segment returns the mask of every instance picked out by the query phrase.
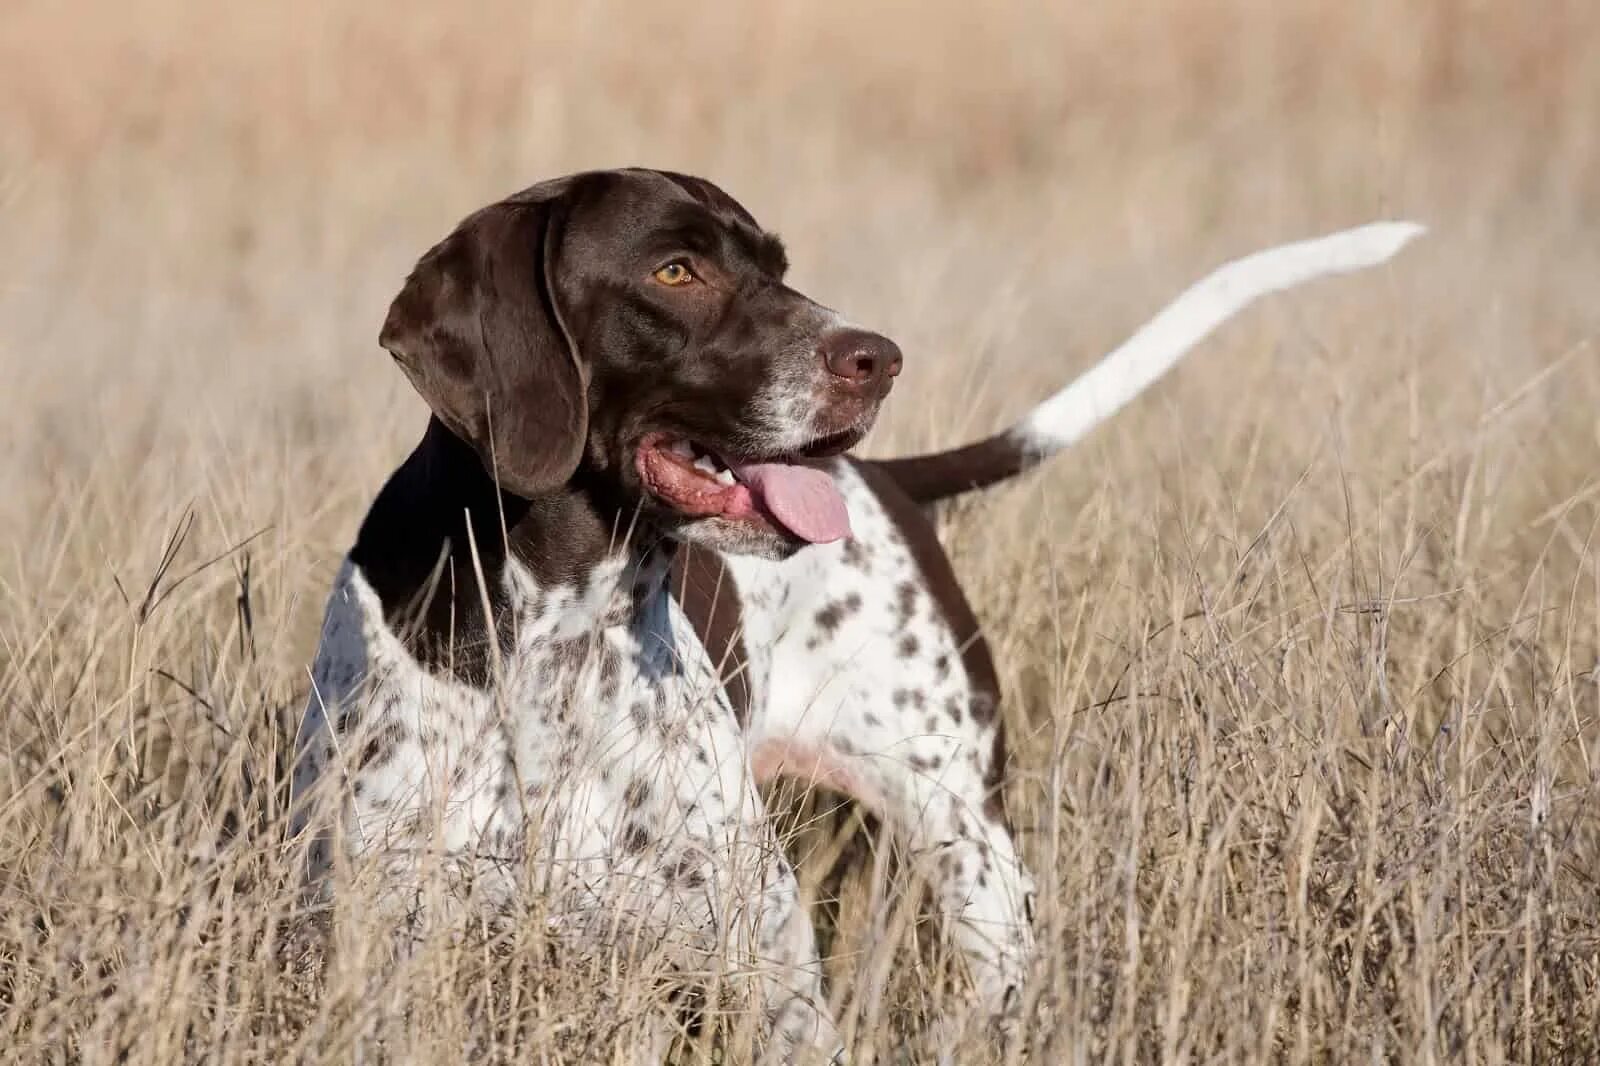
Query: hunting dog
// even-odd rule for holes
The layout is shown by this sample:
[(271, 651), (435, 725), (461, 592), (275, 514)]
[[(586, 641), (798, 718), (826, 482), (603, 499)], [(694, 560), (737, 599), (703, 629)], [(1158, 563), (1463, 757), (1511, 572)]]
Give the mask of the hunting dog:
[(1006, 433), (952, 452), (883, 462), (852, 458), (903, 365), (899, 348), (784, 285), (785, 249), (742, 206), (709, 182), (675, 173), (623, 169), (548, 180), (472, 214), (420, 260), (392, 305), (379, 338), (433, 412), (420, 443), (380, 490), (336, 579), (325, 616), (293, 781), (296, 831), (310, 827), (312, 879), (321, 884), (337, 853), (378, 863), (383, 882), (405, 905), (429, 862), (494, 906), (537, 891), (555, 928), (579, 936), (650, 935), (698, 968), (711, 959), (751, 976), (769, 1060), (843, 1056), (822, 991), (814, 933), (757, 787), (787, 777), (847, 794), (883, 819), (931, 883), (939, 915), (968, 967), (982, 1013), (996, 1016), (1016, 997), (1033, 947), (1034, 883), (1014, 842), (1003, 798), (1007, 754), (995, 666), (925, 509), (941, 499), (1012, 476), (1069, 444), (1152, 381), (1211, 329), (1260, 293), (1385, 260), (1416, 230), (1383, 223), (1237, 260), (1192, 289), (1118, 352)]

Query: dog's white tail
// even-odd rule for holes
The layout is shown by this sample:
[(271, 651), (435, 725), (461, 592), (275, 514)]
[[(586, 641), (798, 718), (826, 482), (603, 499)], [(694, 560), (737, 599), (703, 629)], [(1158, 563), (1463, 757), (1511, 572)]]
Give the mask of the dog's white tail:
[(1426, 229), (1414, 222), (1378, 222), (1317, 238), (1278, 246), (1229, 262), (1190, 287), (1111, 353), (1039, 406), (1012, 428), (985, 440), (950, 451), (877, 463), (917, 502), (930, 502), (997, 482), (1029, 468), (1080, 440), (1167, 372), (1213, 330), (1261, 296), (1321, 277), (1364, 269), (1385, 262)]

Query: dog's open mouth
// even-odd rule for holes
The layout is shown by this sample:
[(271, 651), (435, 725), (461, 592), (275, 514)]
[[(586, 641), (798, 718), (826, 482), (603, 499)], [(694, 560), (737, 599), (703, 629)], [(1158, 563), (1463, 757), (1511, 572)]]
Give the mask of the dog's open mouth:
[(661, 433), (648, 434), (639, 444), (635, 462), (645, 485), (655, 496), (684, 514), (769, 524), (801, 541), (820, 544), (842, 539), (850, 535), (849, 517), (843, 500), (829, 473), (804, 461), (839, 454), (859, 441), (861, 433), (849, 431), (822, 438), (793, 454), (758, 458), (725, 457), (687, 438)]

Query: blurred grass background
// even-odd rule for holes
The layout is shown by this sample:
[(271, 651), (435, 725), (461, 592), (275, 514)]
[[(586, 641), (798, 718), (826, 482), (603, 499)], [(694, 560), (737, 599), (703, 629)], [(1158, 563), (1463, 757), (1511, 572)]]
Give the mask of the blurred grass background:
[[(1027, 410), (1213, 264), (1258, 247), (1382, 217), (1424, 220), (1432, 235), (1385, 270), (1300, 291), (1246, 314), (1131, 410), (1042, 475), (960, 507), (944, 526), (1002, 663), (1018, 753), (1015, 803), (1046, 892), (1044, 953), (1033, 989), (1050, 1019), (1009, 1050), (975, 1043), (960, 1061), (1589, 1062), (1600, 1052), (1600, 847), (1595, 822), (1600, 590), (1593, 539), (1600, 508), (1600, 64), (1600, 6), (1581, 2), (1142, 0), (1117, 5), (764, 3), (747, 5), (61, 2), (0, 5), (0, 902), (0, 1055), (26, 1061), (605, 1061), (616, 1017), (650, 1000), (629, 978), (449, 944), (396, 975), (350, 944), (334, 965), (300, 966), (274, 789), (328, 582), (368, 500), (420, 431), (423, 409), (375, 343), (386, 304), (415, 258), (472, 208), (547, 175), (616, 163), (673, 167), (712, 177), (788, 240), (796, 287), (899, 340), (909, 365), (867, 450), (881, 455), (963, 442)], [(882, 922), (883, 892), (839, 818), (796, 835), (809, 890), (831, 900), (832, 983), (862, 1062), (910, 1054), (952, 1001), (911, 920)]]

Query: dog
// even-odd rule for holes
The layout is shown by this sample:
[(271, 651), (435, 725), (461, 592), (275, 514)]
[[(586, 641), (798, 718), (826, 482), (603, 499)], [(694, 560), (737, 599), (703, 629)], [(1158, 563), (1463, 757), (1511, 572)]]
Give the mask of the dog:
[[(544, 182), (472, 214), (420, 260), (391, 306), (379, 339), (432, 410), (422, 440), (381, 489), (333, 583), (297, 744), (292, 831), (309, 836), (310, 883), (324, 886), (337, 854), (375, 864), (385, 891), (413, 912), (423, 872), (437, 869), (491, 907), (537, 892), (555, 929), (574, 936), (647, 935), (689, 966), (751, 975), (768, 1061), (842, 1060), (841, 1040), (822, 993), (814, 932), (763, 806), (760, 787), (782, 777), (827, 788), (862, 803), (896, 833), (930, 885), (938, 915), (968, 967), (980, 1014), (997, 1018), (1016, 1002), (1034, 945), (1035, 884), (1016, 845), (1003, 800), (1007, 754), (995, 664), (926, 511), (942, 499), (1008, 478), (1062, 449), (1138, 393), (1214, 327), (1261, 293), (1388, 259), (1416, 228), (1383, 223), (1239, 260), (1195, 286), (1130, 342), (1011, 431), (948, 453), (885, 461), (852, 458), (903, 366), (899, 347), (786, 287), (783, 245), (715, 184), (683, 174), (636, 169), (584, 173)], [(640, 1048), (641, 1062), (661, 1057), (660, 1040)]]

